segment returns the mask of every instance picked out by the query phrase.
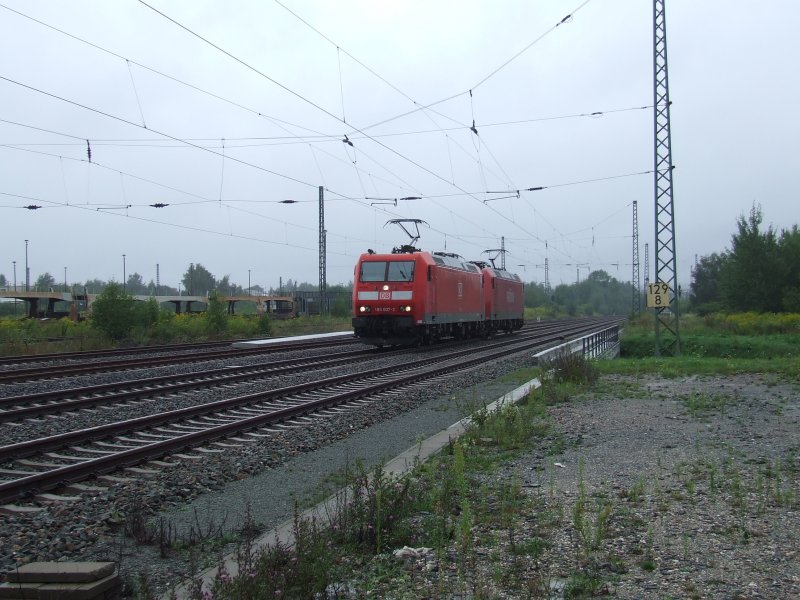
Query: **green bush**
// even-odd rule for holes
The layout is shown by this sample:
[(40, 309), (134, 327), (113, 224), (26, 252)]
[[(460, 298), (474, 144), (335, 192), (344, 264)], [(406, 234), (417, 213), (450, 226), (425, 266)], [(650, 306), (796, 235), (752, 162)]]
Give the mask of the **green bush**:
[(227, 315), (225, 306), (218, 294), (214, 293), (209, 296), (207, 310), (203, 314), (207, 331), (211, 336), (218, 336), (225, 332), (227, 328)]
[(272, 323), (269, 314), (265, 313), (259, 317), (256, 326), (256, 332), (262, 335), (268, 336), (272, 334)]
[(114, 340), (118, 341), (128, 336), (139, 321), (148, 317), (149, 313), (137, 309), (135, 301), (131, 296), (125, 293), (121, 285), (113, 282), (108, 284), (101, 294), (97, 296), (91, 307), (91, 324)]
[(561, 352), (543, 364), (543, 368), (552, 373), (552, 380), (556, 383), (592, 384), (596, 382), (599, 376), (599, 372), (592, 362), (579, 353)]

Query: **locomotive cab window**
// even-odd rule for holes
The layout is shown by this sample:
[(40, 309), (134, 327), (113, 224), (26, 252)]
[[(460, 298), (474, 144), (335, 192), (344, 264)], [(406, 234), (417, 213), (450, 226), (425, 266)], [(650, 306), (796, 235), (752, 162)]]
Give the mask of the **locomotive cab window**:
[(361, 264), (360, 280), (363, 282), (379, 282), (385, 280), (386, 262), (384, 261), (366, 261)]
[(361, 263), (360, 282), (409, 282), (413, 281), (415, 261), (365, 261)]
[(394, 282), (408, 282), (413, 281), (415, 263), (412, 261), (393, 261), (388, 263), (387, 277), (387, 281)]

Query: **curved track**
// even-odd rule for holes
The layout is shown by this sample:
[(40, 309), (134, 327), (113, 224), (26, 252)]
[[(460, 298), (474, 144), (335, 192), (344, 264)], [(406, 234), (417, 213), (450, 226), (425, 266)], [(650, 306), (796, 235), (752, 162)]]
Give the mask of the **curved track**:
[[(404, 364), (370, 369), (350, 374), (262, 392), (237, 396), (217, 401), (51, 436), (0, 447), (0, 475), (4, 480), (0, 485), (0, 502), (6, 502), (146, 461), (172, 456), (173, 462), (159, 464), (164, 467), (200, 457), (180, 454), (190, 448), (199, 453), (218, 452), (221, 448), (203, 448), (203, 444), (238, 445), (259, 440), (271, 428), (313, 412), (323, 412), (362, 401), (386, 390), (392, 390), (476, 366), (514, 354), (551, 345), (567, 337), (575, 337), (615, 324), (605, 320), (601, 326), (594, 320), (587, 322), (571, 322), (553, 329), (543, 325), (524, 336), (509, 336), (482, 347), (464, 347), (439, 357), (421, 356)], [(364, 352), (355, 352), (324, 360), (315, 359), (319, 363), (354, 360)], [(292, 368), (309, 369), (309, 365), (296, 365)]]

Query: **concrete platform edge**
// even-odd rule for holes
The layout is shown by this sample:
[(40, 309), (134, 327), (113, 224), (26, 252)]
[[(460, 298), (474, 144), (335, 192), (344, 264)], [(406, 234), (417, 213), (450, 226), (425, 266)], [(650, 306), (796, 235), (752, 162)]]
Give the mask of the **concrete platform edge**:
[(344, 331), (342, 332), (336, 332), (285, 337), (270, 338), (258, 340), (248, 340), (231, 343), (231, 347), (235, 349), (241, 349), (256, 348), (280, 343), (293, 342), (299, 342), (317, 339), (335, 338), (340, 337), (342, 338), (347, 336), (354, 337), (353, 331)]
[[(415, 445), (391, 460), (384, 465), (384, 472), (393, 477), (398, 478), (405, 476), (419, 464), (423, 463), (465, 432), (471, 420), (470, 416), (466, 417), (447, 428)], [(290, 519), (258, 538), (254, 541), (254, 551), (279, 544), (292, 546), (294, 540), (293, 536), (294, 520)], [(500, 397), (485, 408), (491, 413), (507, 405), (516, 403), (526, 397), (532, 391), (542, 386), (538, 379), (533, 379)], [(346, 499), (341, 492), (330, 497), (321, 503), (301, 513), (300, 519), (313, 519), (326, 524), (329, 515), (334, 513), (337, 505)], [(216, 566), (203, 571), (199, 576), (203, 589), (209, 589), (220, 568)], [(234, 553), (223, 557), (223, 567), (232, 576), (238, 575), (238, 566)], [(174, 589), (175, 597), (180, 600), (189, 598), (190, 583), (186, 581)], [(172, 597), (172, 590), (161, 596), (165, 600)]]

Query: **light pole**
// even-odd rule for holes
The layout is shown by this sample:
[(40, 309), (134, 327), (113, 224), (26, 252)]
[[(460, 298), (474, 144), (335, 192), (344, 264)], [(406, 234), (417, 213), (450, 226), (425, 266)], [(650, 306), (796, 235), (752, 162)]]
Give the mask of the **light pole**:
[(30, 275), (28, 263), (28, 244), (29, 240), (25, 238), (25, 262), (26, 284), (25, 291), (29, 291), (30, 285)]
[(66, 293), (68, 289), (67, 282), (67, 268), (65, 265), (64, 270), (64, 290)]
[(126, 293), (126, 254), (122, 254), (123, 262), (123, 293)]
[[(16, 293), (17, 289), (16, 270), (16, 260), (12, 261), (13, 265), (13, 278), (14, 290)], [(16, 317), (17, 311), (17, 300), (18, 299), (14, 298), (14, 314)]]
[(248, 269), (248, 296), (252, 295), (251, 294), (251, 271), (252, 270)]

